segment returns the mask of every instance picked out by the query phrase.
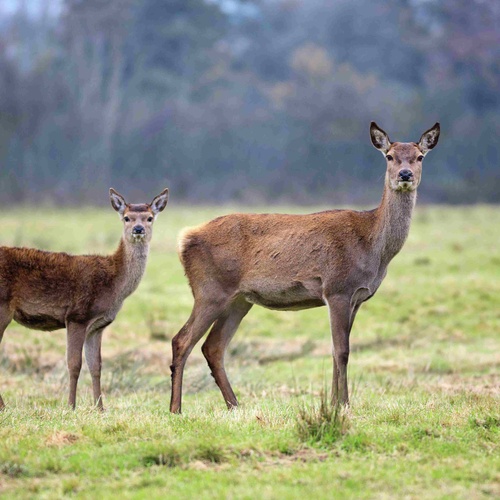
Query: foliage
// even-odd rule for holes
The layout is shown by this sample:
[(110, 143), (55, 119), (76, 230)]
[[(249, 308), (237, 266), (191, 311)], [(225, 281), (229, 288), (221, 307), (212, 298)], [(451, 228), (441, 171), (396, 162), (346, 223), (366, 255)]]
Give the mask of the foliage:
[(12, 2), (18, 9), (0, 9), (0, 158), (2, 162), (0, 203), (47, 201), (70, 204), (102, 200), (99, 193), (110, 186), (138, 194), (153, 191), (158, 183), (169, 184), (176, 199), (214, 203), (233, 201), (255, 204), (267, 201), (305, 203), (334, 199), (341, 204), (374, 202), (373, 182), (383, 174), (383, 164), (368, 142), (368, 123), (374, 119), (395, 139), (414, 140), (437, 120), (442, 122), (443, 136), (426, 173), (430, 187), (422, 194), (426, 200), (454, 202), (498, 201), (498, 116), (500, 90), (498, 11), (494, 2), (467, 1), (413, 2), (406, 0), (269, 1), (147, 0), (53, 0), (41, 3), (38, 10), (19, 0)]

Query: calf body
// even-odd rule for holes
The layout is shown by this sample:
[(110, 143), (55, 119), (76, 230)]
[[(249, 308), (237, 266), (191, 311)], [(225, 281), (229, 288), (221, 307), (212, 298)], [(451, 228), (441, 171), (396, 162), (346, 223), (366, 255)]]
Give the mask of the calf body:
[[(85, 356), (92, 378), (94, 399), (97, 406), (103, 408), (100, 383), (101, 369), (101, 342), (103, 329), (114, 320), (124, 301), (137, 287), (145, 270), (154, 219), (167, 203), (168, 190), (164, 191), (149, 204), (129, 205), (116, 191), (110, 190), (112, 205), (119, 212), (124, 224), (124, 230), (117, 251), (109, 256), (87, 255), (75, 256), (64, 253), (47, 252), (34, 249), (0, 247), (0, 341), (6, 328), (12, 319), (31, 329), (49, 331), (67, 328), (67, 361), (70, 380), (69, 403), (74, 408), (76, 400), (76, 389), (82, 363), (82, 351), (85, 344)], [(0, 408), (5, 406), (0, 395)]]

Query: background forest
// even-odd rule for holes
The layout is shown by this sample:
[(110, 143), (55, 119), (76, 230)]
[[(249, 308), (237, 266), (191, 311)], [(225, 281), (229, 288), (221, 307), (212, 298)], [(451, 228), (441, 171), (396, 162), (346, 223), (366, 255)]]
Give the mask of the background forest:
[(134, 198), (168, 185), (176, 201), (203, 203), (238, 202), (248, 204), (275, 202), (294, 203), (368, 204), (379, 200), (385, 164), (369, 143), (368, 122), (375, 119), (394, 140), (417, 140), (424, 130), (440, 120), (443, 138), (426, 170), (420, 196), (424, 201), (454, 203), (500, 201), (499, 149), (500, 69), (500, 3), (486, 0), (167, 0), (4, 0), (0, 6), (0, 203), (107, 204), (107, 188), (111, 185)]

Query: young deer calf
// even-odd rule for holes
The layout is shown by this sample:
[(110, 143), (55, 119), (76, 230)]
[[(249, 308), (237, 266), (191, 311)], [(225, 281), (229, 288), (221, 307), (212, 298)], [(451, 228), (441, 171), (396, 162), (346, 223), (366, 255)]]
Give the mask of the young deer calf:
[[(64, 253), (47, 252), (34, 249), (0, 247), (0, 342), (6, 328), (12, 319), (28, 328), (49, 331), (67, 327), (67, 361), (70, 380), (69, 405), (75, 408), (76, 390), (82, 362), (82, 349), (85, 344), (85, 356), (92, 378), (94, 400), (99, 409), (103, 408), (100, 383), (101, 367), (101, 342), (103, 329), (114, 320), (124, 301), (138, 286), (145, 269), (152, 232), (152, 226), (157, 214), (165, 208), (168, 198), (167, 188), (149, 204), (127, 204), (120, 194), (110, 188), (111, 206), (119, 213), (124, 226), (122, 237), (115, 253), (109, 256), (89, 255), (75, 256)], [(0, 409), (5, 406), (0, 395)]]
[(329, 311), (333, 344), (333, 400), (348, 404), (347, 368), (349, 353), (349, 337), (355, 316), (361, 304), (373, 296), (386, 274), (388, 264), (403, 246), (408, 234), (424, 157), (437, 144), (440, 130), (438, 123), (423, 134), (418, 143), (392, 143), (386, 133), (373, 122), (370, 129), (372, 143), (386, 158), (387, 166), (384, 192), (379, 207), (371, 211), (333, 210), (306, 215), (258, 214), (236, 214), (220, 217), (196, 228), (187, 229), (179, 238), (179, 253), (194, 296), (194, 305), (190, 318), (173, 340), (171, 412), (181, 412), (182, 380), (185, 363), (192, 349), (213, 323), (212, 328), (202, 348), (214, 378), (229, 408), (238, 404), (224, 369), (224, 353), (240, 322), (254, 304), (277, 310), (297, 310), (327, 305)]

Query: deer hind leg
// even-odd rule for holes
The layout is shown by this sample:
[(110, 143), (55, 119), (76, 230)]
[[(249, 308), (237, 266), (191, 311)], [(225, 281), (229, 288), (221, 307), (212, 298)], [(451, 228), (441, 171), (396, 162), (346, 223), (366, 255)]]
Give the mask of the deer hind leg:
[(101, 344), (104, 327), (87, 334), (84, 345), (85, 349), (85, 356), (92, 380), (94, 403), (98, 409), (102, 411), (104, 410), (101, 390), (101, 367), (102, 363), (101, 358)]
[(349, 355), (349, 335), (352, 324), (351, 317), (351, 306), (348, 298), (341, 296), (327, 297), (327, 303), (329, 308), (331, 329), (333, 344), (333, 371), (332, 402), (335, 404), (339, 403), (346, 405), (349, 403), (347, 377), (347, 367)]
[[(5, 330), (9, 324), (12, 320), (12, 315), (7, 306), (0, 306), (0, 343), (1, 343), (3, 336)], [(4, 409), (5, 405), (1, 395), (0, 396), (0, 411)]]
[(174, 413), (181, 413), (182, 386), (183, 374), (185, 364), (190, 353), (195, 345), (201, 338), (216, 319), (223, 314), (228, 300), (209, 300), (205, 298), (196, 300), (190, 317), (186, 323), (172, 340), (172, 354), (171, 375), (172, 383), (170, 407), (170, 411)]
[(83, 325), (75, 323), (68, 323), (67, 328), (67, 361), (70, 383), (68, 405), (74, 409), (76, 405), (76, 394), (78, 379), (80, 374), (82, 363), (82, 352), (86, 334), (86, 325)]
[(218, 386), (229, 409), (238, 406), (238, 402), (227, 377), (224, 366), (224, 357), (227, 346), (233, 337), (243, 318), (248, 313), (253, 305), (243, 300), (238, 300), (231, 305), (227, 312), (216, 320), (205, 342), (202, 347), (202, 351), (208, 363), (215, 381)]

